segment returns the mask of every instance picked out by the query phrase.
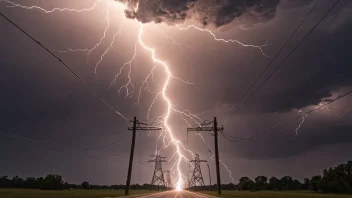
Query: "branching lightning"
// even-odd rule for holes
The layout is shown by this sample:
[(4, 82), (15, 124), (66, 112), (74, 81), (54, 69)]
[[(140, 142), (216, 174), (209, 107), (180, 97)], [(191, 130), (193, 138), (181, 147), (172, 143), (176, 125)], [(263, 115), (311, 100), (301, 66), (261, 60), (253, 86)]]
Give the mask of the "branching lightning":
[(97, 5), (103, 1), (104, 0), (98, 0), (89, 8), (79, 9), (61, 8), (56, 8), (49, 10), (43, 8), (38, 6), (26, 6), (18, 4), (15, 3), (7, 0), (4, 0), (2, 1), (6, 3), (9, 4), (4, 6), (10, 8), (15, 8), (17, 7), (29, 10), (36, 9), (40, 10), (47, 14), (49, 14), (57, 11), (61, 11), (78, 12), (76, 13), (91, 11), (96, 8)]
[[(219, 162), (222, 164), (225, 169), (229, 174), (229, 176), (231, 180), (231, 182), (234, 182), (235, 180), (232, 175), (232, 173), (230, 169), (229, 169), (225, 163), (222, 163), (224, 162), (220, 159), (219, 158)], [(212, 159), (211, 160), (215, 161), (214, 157), (215, 159), (215, 154), (214, 154), (208, 159)]]
[[(337, 116), (341, 116), (339, 114), (332, 110), (327, 106), (324, 106), (322, 109), (328, 110), (327, 111), (332, 113)], [(322, 106), (327, 103), (323, 102), (322, 102), (318, 104), (320, 105), (318, 106)]]
[[(305, 121), (308, 116), (308, 114), (302, 114), (302, 120), (299, 124), (297, 128), (295, 130), (297, 136), (298, 134), (298, 132), (301, 127)], [(298, 111), (299, 115), (300, 114), (304, 112), (301, 110)]]
[[(303, 124), (306, 120), (308, 118), (308, 114), (303, 114), (305, 113), (301, 110), (298, 111), (299, 115), (303, 116), (302, 117), (302, 120), (301, 121), (295, 130), (296, 134), (297, 136), (298, 134), (298, 132), (300, 128), (301, 128)], [(324, 106), (327, 103), (323, 101), (324, 102), (320, 102), (318, 105), (319, 107), (323, 106), (321, 109), (324, 110), (325, 110), (332, 113), (337, 116), (341, 116), (339, 114), (332, 110), (327, 106)]]
[[(140, 48), (147, 52), (153, 62), (152, 68), (143, 81), (139, 89), (137, 100), (135, 104), (139, 105), (143, 90), (155, 95), (148, 109), (146, 117), (148, 121), (154, 125), (163, 127), (163, 131), (158, 136), (157, 141), (161, 140), (163, 144), (161, 149), (156, 148), (156, 153), (171, 147), (175, 149), (168, 163), (173, 163), (170, 170), (172, 174), (176, 174), (176, 189), (181, 190), (185, 184), (187, 177), (182, 174), (181, 165), (182, 161), (189, 163), (188, 155), (193, 158), (194, 154), (191, 150), (187, 149), (183, 143), (175, 137), (174, 132), (170, 123), (170, 117), (172, 113), (179, 115), (189, 127), (195, 124), (199, 125), (203, 122), (202, 115), (208, 111), (198, 114), (193, 113), (187, 109), (181, 110), (175, 105), (168, 94), (168, 90), (170, 83), (174, 80), (196, 87), (197, 84), (173, 75), (169, 64), (157, 57), (156, 49), (149, 46), (143, 39), (146, 24), (139, 23), (138, 33), (137, 38), (134, 44), (134, 50), (131, 54), (131, 58), (120, 67), (119, 71), (109, 85), (108, 89), (115, 85), (125, 69), (127, 69), (127, 82), (119, 87), (119, 92), (126, 91), (125, 97), (131, 97), (135, 90), (135, 86), (132, 81), (132, 67), (138, 53), (138, 49)], [(55, 8), (50, 10), (37, 6), (26, 6), (14, 3), (8, 0), (5, 0), (5, 7), (12, 8), (20, 8), (28, 10), (39, 10), (47, 14), (66, 11), (78, 13), (92, 11), (104, 0), (97, 0), (91, 7), (82, 9), (60, 8)], [(112, 1), (103, 1), (107, 3), (106, 17), (107, 25), (104, 30), (103, 35), (95, 45), (91, 48), (79, 49), (68, 48), (67, 50), (57, 50), (55, 51), (63, 53), (70, 52), (86, 52), (88, 57), (94, 51), (101, 46), (106, 38), (111, 23), (110, 14), (113, 3), (123, 6), (125, 9), (125, 5)], [(175, 26), (179, 31), (187, 31), (192, 28), (198, 31), (205, 32), (211, 35), (215, 42), (230, 43), (236, 43), (244, 47), (248, 47), (257, 49), (266, 57), (270, 57), (264, 53), (263, 48), (267, 46), (267, 41), (264, 45), (258, 46), (245, 44), (237, 40), (218, 38), (211, 30), (198, 27), (193, 25), (185, 27)], [(108, 46), (101, 55), (99, 61), (95, 64), (94, 71), (97, 75), (97, 71), (104, 58), (115, 43), (115, 37), (121, 33), (120, 28), (113, 36)], [(166, 107), (164, 114), (151, 118), (151, 111), (158, 101), (162, 100)], [(162, 68), (165, 75), (163, 84), (159, 85), (155, 84), (155, 78), (154, 73), (158, 66)], [(167, 41), (179, 47), (185, 47), (193, 51), (196, 51), (192, 47), (177, 41), (165, 33), (163, 33)], [(149, 83), (152, 79), (153, 85), (161, 87), (159, 92), (151, 91)], [(230, 178), (233, 180), (232, 174), (228, 167), (220, 160), (221, 163), (229, 173)], [(205, 145), (204, 137), (200, 133), (196, 133), (201, 139)], [(296, 134), (298, 129), (297, 127)]]
[(181, 31), (185, 31), (190, 29), (193, 28), (197, 30), (202, 32), (206, 32), (208, 33), (212, 36), (214, 40), (218, 42), (231, 43), (236, 43), (244, 47), (248, 47), (255, 48), (259, 49), (262, 54), (263, 55), (268, 58), (269, 56), (263, 50), (263, 48), (269, 45), (267, 40), (264, 45), (258, 46), (257, 45), (245, 44), (237, 40), (233, 39), (228, 39), (218, 38), (211, 30), (198, 27), (194, 25), (189, 25), (186, 27), (181, 27), (177, 25), (176, 24), (176, 28)]

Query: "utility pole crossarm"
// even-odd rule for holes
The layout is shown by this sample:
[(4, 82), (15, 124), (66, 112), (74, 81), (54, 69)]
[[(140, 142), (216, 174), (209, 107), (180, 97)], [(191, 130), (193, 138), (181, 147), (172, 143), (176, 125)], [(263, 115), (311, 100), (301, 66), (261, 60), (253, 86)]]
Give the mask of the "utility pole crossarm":
[[(199, 162), (208, 162), (205, 160), (197, 160)], [(191, 160), (188, 162), (195, 162), (196, 160)]]
[[(163, 172), (165, 172), (162, 169), (162, 162), (167, 162), (166, 160), (162, 160), (166, 158), (167, 157), (163, 157), (159, 155), (155, 155), (155, 159), (153, 160), (148, 161), (151, 162), (155, 162), (155, 167), (154, 172), (151, 183), (149, 190), (155, 185), (157, 185), (159, 188), (160, 184), (163, 188), (167, 188), (168, 186), (168, 185), (165, 181)], [(170, 180), (171, 182), (171, 179)]]
[[(206, 131), (214, 131), (214, 127), (193, 127), (191, 128), (187, 128), (187, 132), (194, 132), (192, 131), (198, 132), (203, 131), (201, 132)], [(222, 127), (217, 127), (217, 131), (223, 131), (223, 127), (221, 126)]]
[[(157, 131), (162, 130), (162, 128), (160, 127), (142, 127), (138, 126), (140, 127), (136, 127), (136, 130), (142, 130), (145, 131), (143, 130)], [(128, 130), (133, 130), (133, 127), (128, 127)]]
[[(218, 132), (222, 132), (224, 130), (223, 126), (218, 126), (217, 119), (218, 118), (214, 117), (214, 121), (206, 121), (203, 123), (196, 127), (187, 128), (187, 143), (188, 141), (188, 132), (213, 132), (215, 147), (215, 161), (216, 165), (217, 183), (217, 187), (218, 193), (220, 196), (221, 192), (221, 185), (219, 161), (218, 140)], [(212, 126), (209, 125), (213, 124), (212, 125)], [(199, 158), (198, 161), (199, 163)]]
[[(168, 162), (165, 160), (157, 160), (160, 162)], [(156, 160), (149, 160), (151, 161), (147, 161), (150, 162), (156, 162)]]
[(203, 178), (201, 170), (201, 165), (200, 167), (201, 162), (206, 162), (206, 160), (200, 160), (198, 154), (196, 154), (194, 160), (190, 160), (189, 162), (193, 162), (194, 164), (194, 168), (191, 180), (189, 180), (189, 187), (196, 187), (197, 185), (198, 184), (204, 188), (205, 188), (205, 184)]
[[(129, 195), (129, 191), (131, 179), (132, 169), (133, 160), (135, 143), (136, 133), (136, 131), (161, 131), (162, 129), (161, 127), (157, 127), (149, 124), (139, 122), (136, 118), (135, 116), (133, 122), (131, 119), (130, 124), (131, 122), (133, 126), (132, 127), (128, 127), (128, 130), (133, 132), (132, 135), (132, 142), (131, 147), (129, 164), (127, 178), (126, 184), (125, 195)], [(166, 162), (165, 159), (164, 161)]]

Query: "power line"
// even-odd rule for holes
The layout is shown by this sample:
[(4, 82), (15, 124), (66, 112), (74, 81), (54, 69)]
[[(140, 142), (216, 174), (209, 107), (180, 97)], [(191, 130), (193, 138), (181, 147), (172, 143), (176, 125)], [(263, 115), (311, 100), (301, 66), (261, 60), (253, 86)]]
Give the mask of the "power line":
[(306, 20), (311, 13), (319, 2), (321, 1), (319, 0), (318, 0), (306, 15), (305, 17), (300, 23), (288, 39), (282, 47), (274, 57), (269, 63), (259, 76), (257, 78), (246, 91), (242, 96), (231, 109), (232, 110), (236, 105), (238, 103), (244, 98), (247, 94), (255, 85), (258, 81), (264, 74), (271, 65), (291, 40), (302, 25)]
[(68, 145), (62, 144), (57, 143), (41, 139), (40, 139), (30, 136), (19, 133), (14, 132), (3, 129), (0, 129), (0, 131), (2, 131), (11, 134), (23, 137), (27, 139), (33, 140), (36, 141), (47, 144), (53, 145), (57, 147), (65, 148), (70, 149), (77, 149), (86, 151), (98, 154), (102, 154), (110, 156), (117, 157), (125, 158), (127, 159), (129, 157), (125, 156), (118, 155), (111, 153), (101, 152), (93, 151), (93, 149), (89, 148), (80, 148)]
[[(285, 124), (300, 117), (314, 112), (336, 101), (343, 98), (352, 93), (352, 90), (351, 90), (346, 93), (337, 97), (337, 98), (330, 101), (313, 109), (302, 113), (290, 119), (283, 122), (277, 124), (271, 127), (259, 132), (253, 134), (245, 137), (238, 137), (230, 136), (221, 132), (221, 135), (231, 142), (238, 142), (242, 140), (249, 139), (262, 133), (268, 132), (273, 129), (280, 126)], [(230, 137), (232, 138), (239, 139), (237, 140), (231, 140)]]
[(124, 116), (109, 103), (96, 91), (77, 73), (50, 50), (32, 36), (24, 30), (11, 20), (4, 15), (4, 14), (0, 12), (0, 15), (6, 20), (14, 26), (28, 37), (35, 42), (46, 51), (55, 58), (63, 65), (87, 87), (102, 103), (112, 110), (117, 114), (122, 117), (126, 122), (127, 120), (128, 119)]
[[(257, 92), (281, 67), (286, 61), (298, 48), (306, 39), (316, 28), (326, 17), (333, 9), (338, 3), (341, 0), (337, 0), (335, 3), (329, 10), (318, 22), (298, 44), (285, 58), (279, 65), (279, 66), (275, 68), (263, 82), (249, 97), (235, 112), (236, 113), (254, 96)], [(264, 71), (272, 64), (277, 55), (276, 55), (274, 59), (272, 60)], [(318, 1), (310, 11), (306, 17), (308, 17), (308, 16), (317, 4), (318, 3)], [(304, 21), (307, 18), (305, 18), (300, 25), (301, 26)], [(284, 45), (284, 47), (286, 46), (288, 42)], [(284, 49), (282, 48), (279, 53)], [(249, 90), (248, 89), (246, 93), (248, 93)], [(293, 35), (289, 38), (291, 39)], [(297, 28), (295, 32), (298, 30)], [(262, 74), (259, 76), (262, 76), (263, 72)], [(251, 89), (254, 85), (250, 88)], [(242, 99), (244, 96), (241, 98)], [(258, 78), (257, 80), (259, 80)]]
[(117, 143), (121, 141), (125, 136), (124, 135), (122, 136), (118, 139), (114, 141), (113, 142), (99, 147), (90, 149), (87, 149), (84, 151), (97, 150), (101, 149), (106, 148)]
[[(54, 151), (59, 153), (63, 153), (75, 156), (79, 156), (81, 157), (93, 159), (104, 160), (104, 159), (96, 157), (97, 156), (91, 156), (83, 155), (82, 153), (74, 152), (69, 152), (59, 151), (53, 148), (49, 148), (47, 147), (45, 148), (51, 151)], [(149, 168), (150, 169), (152, 168), (148, 166), (148, 165), (141, 161), (137, 161), (136, 163), (143, 165)], [(122, 160), (115, 160), (113, 161), (109, 160), (109, 162), (111, 162), (118, 163), (124, 161)], [(2, 129), (0, 129), (0, 131), (6, 132), (10, 132), (9, 131)], [(31, 145), (34, 146), (34, 144)], [(121, 137), (120, 139), (122, 139)]]

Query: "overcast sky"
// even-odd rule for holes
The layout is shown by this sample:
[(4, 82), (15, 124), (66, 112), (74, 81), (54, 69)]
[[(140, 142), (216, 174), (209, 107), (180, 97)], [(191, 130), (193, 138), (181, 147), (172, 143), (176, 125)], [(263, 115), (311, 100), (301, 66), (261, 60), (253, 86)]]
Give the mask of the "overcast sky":
[[(76, 72), (117, 110), (130, 120), (135, 116), (142, 121), (146, 121), (149, 109), (158, 92), (162, 90), (167, 74), (160, 64), (155, 63), (154, 80), (149, 78), (147, 91), (143, 86), (138, 105), (139, 90), (144, 80), (152, 70), (154, 66), (150, 53), (137, 42), (140, 22), (144, 22), (142, 40), (156, 51), (156, 58), (166, 62), (172, 75), (166, 94), (176, 109), (182, 111), (187, 109), (194, 114), (205, 112), (199, 116), (204, 120), (212, 120), (215, 115), (227, 135), (243, 137), (251, 135), (298, 115), (300, 110), (307, 111), (338, 97), (352, 89), (352, 76), (350, 48), (352, 44), (352, 3), (348, 0), (341, 0), (280, 68), (241, 109), (237, 110), (254, 90), (239, 102), (238, 101), (276, 55), (317, 1), (289, 0), (228, 1), (224, 0), (130, 1), (124, 10), (120, 3), (108, 0), (98, 2), (93, 10), (80, 12), (56, 10), (48, 13), (35, 7), (28, 9), (15, 5), (36, 6), (51, 10), (55, 8), (83, 9), (92, 7), (96, 1), (17, 0), (12, 2), (0, 1), (0, 11), (51, 50)], [(124, 184), (126, 179), (131, 137), (127, 121), (100, 102), (90, 90), (51, 55), (5, 20), (0, 19), (0, 91), (0, 129), (76, 148), (63, 148), (0, 131), (0, 175), (41, 176), (51, 173), (61, 174), (67, 182), (79, 183), (85, 180), (95, 184)], [(220, 158), (232, 173), (235, 182), (242, 176), (254, 177), (260, 175), (281, 177), (287, 175), (300, 179), (321, 173), (322, 169), (352, 160), (352, 113), (351, 96), (347, 96), (321, 109), (250, 139), (233, 143), (219, 135)], [(164, 143), (157, 132), (138, 132), (132, 178), (132, 183), (149, 183), (153, 173), (153, 164), (147, 162), (155, 152), (157, 143), (160, 149)], [(178, 113), (173, 111), (168, 121), (174, 135), (187, 148), (209, 161), (213, 178), (215, 178), (215, 162), (209, 158), (213, 155), (214, 145), (213, 136), (203, 132), (204, 142), (198, 135), (186, 133), (187, 124)], [(264, 74), (254, 88), (259, 86), (279, 64), (298, 44), (328, 11), (336, 1), (321, 0), (286, 47)], [(150, 111), (150, 118), (166, 114), (167, 107), (163, 97), (159, 95)], [(236, 43), (216, 41), (210, 33), (193, 28), (181, 30), (189, 25), (210, 29), (219, 38), (234, 39), (246, 45), (265, 46), (261, 49)], [(125, 66), (115, 84), (109, 86), (124, 64), (133, 58), (136, 45), (136, 56), (131, 65), (131, 83), (124, 87), (128, 81), (129, 65)], [(222, 183), (228, 183), (232, 180), (225, 168), (221, 166)], [(172, 145), (160, 154), (171, 159), (176, 147)], [(72, 49), (90, 49), (100, 43), (88, 56), (86, 52), (59, 51)], [(181, 163), (182, 174), (187, 175), (188, 167), (186, 162)], [(205, 183), (209, 181), (205, 163), (202, 167)], [(162, 168), (170, 169), (175, 159)], [(305, 120), (296, 134), (296, 130), (304, 117)], [(88, 148), (100, 152), (83, 151)], [(183, 150), (188, 159), (193, 158)]]

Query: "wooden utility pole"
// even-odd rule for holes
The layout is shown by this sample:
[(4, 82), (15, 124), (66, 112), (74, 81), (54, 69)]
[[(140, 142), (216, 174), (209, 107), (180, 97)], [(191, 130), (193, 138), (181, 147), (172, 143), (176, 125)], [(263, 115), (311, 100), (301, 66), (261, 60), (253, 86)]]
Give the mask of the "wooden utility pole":
[[(209, 121), (202, 123), (200, 126), (191, 128), (187, 128), (187, 133), (191, 131), (202, 132), (207, 131), (207, 132), (211, 131), (214, 132), (215, 150), (216, 172), (217, 174), (217, 186), (219, 196), (221, 193), (221, 185), (220, 172), (219, 161), (218, 142), (218, 132), (224, 131), (223, 130), (223, 126), (219, 127), (218, 126), (216, 117), (214, 117), (214, 121), (211, 122)], [(208, 126), (211, 124), (213, 124), (212, 128)], [(188, 139), (187, 140), (188, 142)]]
[[(126, 184), (125, 195), (129, 195), (129, 191), (131, 178), (132, 169), (133, 161), (134, 151), (135, 143), (136, 129), (136, 125), (137, 121), (135, 116), (134, 118), (133, 125), (132, 132), (133, 130), (132, 138), (132, 142), (131, 146), (130, 155), (128, 171), (127, 179)], [(130, 129), (131, 128), (127, 129), (130, 130)]]
[(216, 117), (214, 117), (214, 121), (213, 126), (214, 130), (215, 146), (215, 152), (216, 164), (217, 180), (217, 185), (218, 193), (220, 196), (221, 192), (221, 186), (220, 173), (219, 160), (218, 143), (218, 134), (217, 121)]
[(210, 182), (209, 180), (210, 187), (209, 185), (210, 189), (211, 190), (212, 190), (211, 177), (210, 169), (209, 164), (207, 164), (209, 174), (209, 178)]
[[(129, 191), (131, 179), (133, 163), (134, 150), (135, 146), (136, 131), (139, 130), (147, 130), (158, 131), (163, 129), (160, 127), (155, 127), (151, 125), (143, 123), (140, 123), (135, 116), (133, 121), (130, 121), (133, 123), (133, 127), (128, 127), (128, 130), (133, 131), (132, 138), (132, 142), (131, 147), (129, 164), (128, 171), (127, 179), (126, 184), (125, 195), (129, 195)], [(140, 125), (144, 125), (145, 126), (140, 126)]]

